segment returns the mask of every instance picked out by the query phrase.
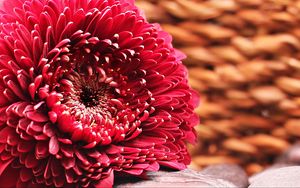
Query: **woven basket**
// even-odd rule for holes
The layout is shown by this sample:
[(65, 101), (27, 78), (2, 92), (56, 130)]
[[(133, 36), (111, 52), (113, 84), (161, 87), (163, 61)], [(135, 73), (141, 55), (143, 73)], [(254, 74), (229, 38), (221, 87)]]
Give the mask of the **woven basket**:
[(186, 64), (189, 68), (191, 85), (202, 94), (202, 105), (197, 111), (201, 119), (201, 126), (197, 127), (200, 141), (197, 146), (191, 149), (193, 160), (192, 167), (197, 168), (218, 163), (236, 163), (244, 166), (247, 172), (251, 174), (261, 171), (267, 166), (271, 164), (275, 157), (285, 150), (300, 137), (300, 0), (294, 0), (147, 0), (137, 0), (138, 6), (145, 10), (146, 15), (151, 22), (159, 22), (165, 30), (173, 35), (175, 46), (187, 54)]

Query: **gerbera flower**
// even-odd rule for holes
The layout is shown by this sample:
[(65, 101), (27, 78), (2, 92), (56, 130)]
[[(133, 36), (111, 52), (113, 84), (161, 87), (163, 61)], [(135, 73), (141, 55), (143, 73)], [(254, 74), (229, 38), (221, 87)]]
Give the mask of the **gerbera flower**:
[(198, 99), (187, 83), (187, 71), (181, 62), (183, 55), (172, 47), (170, 36), (157, 25), (148, 23), (131, 1), (121, 0), (5, 0), (0, 15), (0, 149), (0, 186), (15, 187), (51, 186), (60, 187), (90, 187), (113, 186), (114, 171), (121, 175), (127, 174), (139, 176), (148, 171), (156, 171), (162, 166), (183, 170), (190, 161), (185, 142), (195, 142), (195, 132), (193, 127), (197, 122), (197, 117), (193, 112)]

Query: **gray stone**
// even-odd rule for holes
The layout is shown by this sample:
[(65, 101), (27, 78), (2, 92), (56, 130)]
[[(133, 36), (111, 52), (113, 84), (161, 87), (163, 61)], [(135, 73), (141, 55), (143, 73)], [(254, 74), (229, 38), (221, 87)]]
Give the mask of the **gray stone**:
[(293, 146), (277, 159), (276, 163), (293, 164), (295, 164), (300, 165), (300, 143), (298, 143)]
[(244, 170), (239, 166), (230, 164), (224, 164), (220, 165), (216, 165), (210, 166), (206, 168), (202, 171), (200, 173), (204, 175), (207, 175), (212, 176), (216, 178), (225, 180), (232, 183), (238, 187), (247, 187), (249, 183), (248, 181), (248, 177)]
[(286, 167), (269, 169), (250, 178), (250, 184), (249, 188), (264, 187), (300, 187), (300, 177), (299, 179), (300, 171), (300, 166), (288, 166), (290, 167)]
[(203, 171), (199, 172), (188, 169), (181, 171), (172, 172), (168, 171), (164, 171), (154, 172), (148, 173), (148, 180), (136, 180), (136, 179), (131, 182), (127, 179), (127, 183), (119, 182), (116, 187), (119, 188), (127, 188), (131, 187), (135, 188), (154, 187), (183, 187), (187, 188), (192, 187), (219, 188), (223, 187), (240, 188), (247, 187), (248, 183), (247, 177), (244, 171), (240, 168), (234, 165), (217, 165), (204, 169)]

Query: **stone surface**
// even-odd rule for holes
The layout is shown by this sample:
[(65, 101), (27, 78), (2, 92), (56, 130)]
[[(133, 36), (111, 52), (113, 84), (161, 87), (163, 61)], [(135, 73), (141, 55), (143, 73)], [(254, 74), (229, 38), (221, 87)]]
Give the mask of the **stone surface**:
[(238, 187), (247, 187), (248, 185), (248, 177), (244, 170), (240, 167), (236, 165), (226, 164), (222, 164), (224, 165), (216, 165), (210, 166), (204, 169), (200, 173), (204, 175), (212, 176), (216, 178), (225, 180), (232, 183)]
[(131, 181), (128, 179), (124, 180), (127, 182), (122, 181), (122, 180), (116, 183), (116, 188), (127, 188), (131, 187), (135, 188), (154, 187), (187, 187), (185, 188), (192, 187), (208, 187), (212, 188), (214, 187), (218, 188), (223, 187), (233, 187), (231, 188), (237, 187), (241, 188), (243, 187), (247, 187), (248, 183), (247, 177), (245, 173), (242, 169), (235, 165), (216, 165), (207, 168), (200, 172), (197, 172), (189, 169), (181, 171), (172, 172), (168, 171), (163, 171), (148, 173), (148, 180), (139, 180), (135, 179)]
[(300, 143), (297, 143), (288, 150), (280, 157), (278, 159), (276, 162), (276, 163), (285, 164), (293, 164), (300, 165)]
[(300, 187), (300, 177), (299, 179), (300, 171), (300, 166), (288, 166), (290, 167), (286, 167), (269, 169), (250, 178), (250, 184), (249, 188), (266, 187)]

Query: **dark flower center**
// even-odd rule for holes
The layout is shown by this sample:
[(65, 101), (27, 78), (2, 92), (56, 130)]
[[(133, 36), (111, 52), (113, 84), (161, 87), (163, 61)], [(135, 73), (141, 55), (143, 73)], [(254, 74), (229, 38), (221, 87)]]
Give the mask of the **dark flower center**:
[(90, 107), (99, 105), (100, 102), (99, 101), (101, 97), (102, 94), (103, 96), (103, 92), (100, 90), (96, 90), (88, 86), (84, 86), (82, 89), (81, 94), (80, 92), (80, 97), (81, 101), (86, 107)]

